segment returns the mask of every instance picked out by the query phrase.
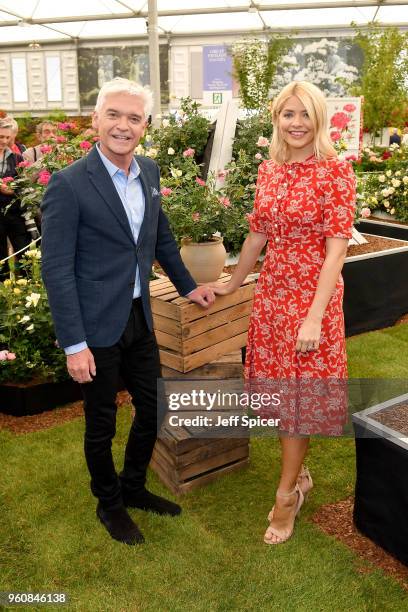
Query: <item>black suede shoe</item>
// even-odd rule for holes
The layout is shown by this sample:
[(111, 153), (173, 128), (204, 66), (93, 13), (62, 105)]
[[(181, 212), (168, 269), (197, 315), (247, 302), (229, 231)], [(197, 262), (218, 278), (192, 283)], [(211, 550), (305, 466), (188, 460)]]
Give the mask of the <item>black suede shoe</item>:
[(99, 519), (113, 539), (129, 545), (140, 544), (144, 542), (144, 537), (124, 507), (113, 510), (104, 510), (99, 502), (96, 509), (96, 513)]
[(160, 515), (167, 515), (176, 516), (180, 514), (182, 510), (180, 506), (175, 503), (165, 499), (165, 498), (158, 496), (144, 489), (143, 491), (136, 494), (128, 494), (122, 490), (122, 494), (124, 505), (128, 507), (137, 508), (147, 511), (151, 511)]

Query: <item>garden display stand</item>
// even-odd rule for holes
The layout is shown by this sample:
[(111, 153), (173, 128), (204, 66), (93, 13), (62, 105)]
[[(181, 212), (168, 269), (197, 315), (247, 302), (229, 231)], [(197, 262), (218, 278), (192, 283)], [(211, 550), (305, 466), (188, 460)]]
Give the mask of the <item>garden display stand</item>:
[(408, 479), (408, 392), (356, 413), (352, 417), (355, 432), (357, 475), (355, 492), (354, 521), (358, 530), (382, 547), (408, 566)]
[[(208, 309), (204, 309), (179, 296), (169, 279), (159, 279), (151, 282), (151, 298), (155, 332), (158, 341), (164, 379), (172, 379), (175, 386), (191, 379), (204, 380), (222, 380), (224, 385), (233, 380), (242, 378), (242, 360), (240, 347), (245, 347), (255, 282), (249, 277), (240, 288), (231, 295), (217, 297), (216, 302)], [(185, 493), (192, 489), (215, 480), (220, 476), (245, 467), (249, 461), (249, 437), (245, 432), (241, 437), (215, 438), (196, 437), (187, 426), (169, 426), (166, 420), (158, 438), (150, 465), (167, 487), (177, 495)], [(230, 275), (222, 274), (221, 281), (228, 282)]]

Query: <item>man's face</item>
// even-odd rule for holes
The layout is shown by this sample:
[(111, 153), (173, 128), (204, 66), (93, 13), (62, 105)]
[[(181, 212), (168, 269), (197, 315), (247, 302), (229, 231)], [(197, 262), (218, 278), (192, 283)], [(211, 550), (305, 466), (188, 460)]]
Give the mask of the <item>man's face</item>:
[(106, 96), (100, 109), (94, 112), (92, 124), (97, 131), (100, 138), (100, 144), (101, 152), (105, 155), (114, 163), (128, 164), (133, 156), (135, 149), (144, 133), (147, 123), (144, 114), (144, 108), (143, 101), (141, 97), (129, 94), (124, 92), (113, 93)]
[(4, 151), (9, 145), (11, 140), (12, 134), (12, 130), (8, 128), (0, 128), (0, 151)]
[(50, 140), (55, 140), (57, 135), (56, 132), (56, 128), (57, 127), (52, 124), (44, 124), (41, 129), (40, 141), (42, 142)]

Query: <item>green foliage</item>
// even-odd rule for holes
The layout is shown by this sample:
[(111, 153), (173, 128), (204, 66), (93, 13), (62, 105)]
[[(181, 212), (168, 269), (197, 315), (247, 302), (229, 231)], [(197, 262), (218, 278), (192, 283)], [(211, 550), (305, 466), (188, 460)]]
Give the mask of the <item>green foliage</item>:
[(390, 168), (383, 173), (379, 172), (371, 172), (363, 174), (359, 176), (359, 190), (363, 197), (365, 204), (372, 210), (379, 210), (395, 215), (396, 219), (403, 221), (408, 221), (408, 167), (405, 171), (401, 170), (392, 171)]
[(217, 232), (223, 233), (225, 228), (225, 211), (229, 204), (227, 200), (219, 196), (215, 190), (215, 177), (210, 175), (205, 183), (199, 176), (199, 167), (192, 158), (186, 157), (178, 167), (170, 166), (170, 176), (162, 181), (162, 206), (168, 218), (173, 234), (180, 245), (182, 238), (187, 238), (194, 242), (206, 242)]
[(400, 32), (396, 27), (383, 29), (376, 23), (370, 25), (368, 29), (361, 30), (355, 26), (356, 32), (355, 42), (359, 45), (364, 54), (364, 61), (359, 81), (348, 89), (351, 95), (364, 95), (364, 125), (372, 134), (374, 139), (376, 134), (385, 126), (394, 126), (402, 123), (407, 104), (407, 95), (406, 84), (408, 80), (408, 34)]
[(16, 360), (3, 362), (0, 366), (0, 382), (13, 382), (28, 381), (35, 379), (55, 381), (67, 378), (64, 353), (56, 346), (54, 329), (49, 308), (47, 296), (40, 274), (40, 260), (41, 254), (38, 249), (34, 248), (25, 253), (21, 263), (25, 274), (22, 278), (16, 279), (14, 273), (0, 285), (0, 345), (4, 345), (8, 350), (16, 354)]
[(282, 66), (282, 58), (290, 49), (293, 45), (293, 41), (286, 37), (277, 35), (268, 38), (267, 42), (257, 39), (244, 39), (233, 44), (232, 51), (234, 73), (239, 83), (243, 107), (247, 109), (259, 110), (267, 104), (271, 87), (278, 68)]
[[(144, 142), (145, 151), (140, 150), (139, 153), (148, 155), (154, 157), (160, 168), (162, 177), (168, 177), (170, 173), (170, 169), (171, 165), (177, 164), (179, 159), (187, 149), (193, 149), (195, 159), (200, 163), (207, 143), (210, 127), (209, 121), (198, 113), (199, 105), (190, 98), (183, 98), (181, 102), (180, 110), (177, 117), (173, 114), (163, 119), (160, 127), (150, 131)], [(155, 153), (151, 154), (152, 148)]]

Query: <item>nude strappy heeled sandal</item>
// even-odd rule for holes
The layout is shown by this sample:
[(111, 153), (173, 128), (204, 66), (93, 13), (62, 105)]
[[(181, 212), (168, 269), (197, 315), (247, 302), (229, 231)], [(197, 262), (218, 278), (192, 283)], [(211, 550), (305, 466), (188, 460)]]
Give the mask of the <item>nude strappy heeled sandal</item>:
[[(300, 489), (299, 481), (302, 479), (306, 479), (308, 482), (308, 487), (305, 491), (301, 489), (305, 502), (310, 492), (313, 487), (313, 481), (309, 470), (306, 466), (302, 465), (302, 467), (298, 477), (297, 483)], [(272, 508), (268, 515), (268, 521), (270, 522), (273, 518), (273, 512), (274, 508)]]
[[(282, 499), (291, 497), (294, 493), (298, 493), (298, 498), (296, 503), (294, 506), (293, 524), (288, 534), (285, 536), (280, 535), (275, 528), (270, 525), (267, 529), (264, 536), (264, 542), (271, 545), (284, 543), (291, 537), (293, 533), (295, 520), (297, 516), (304, 501), (304, 497), (302, 492), (297, 483), (294, 490), (288, 493), (280, 493), (278, 490), (276, 493), (276, 497)], [(274, 535), (280, 539), (277, 541), (271, 541), (269, 537), (266, 536), (269, 534)], [(268, 519), (270, 515), (272, 521), (275, 505), (269, 514)]]

